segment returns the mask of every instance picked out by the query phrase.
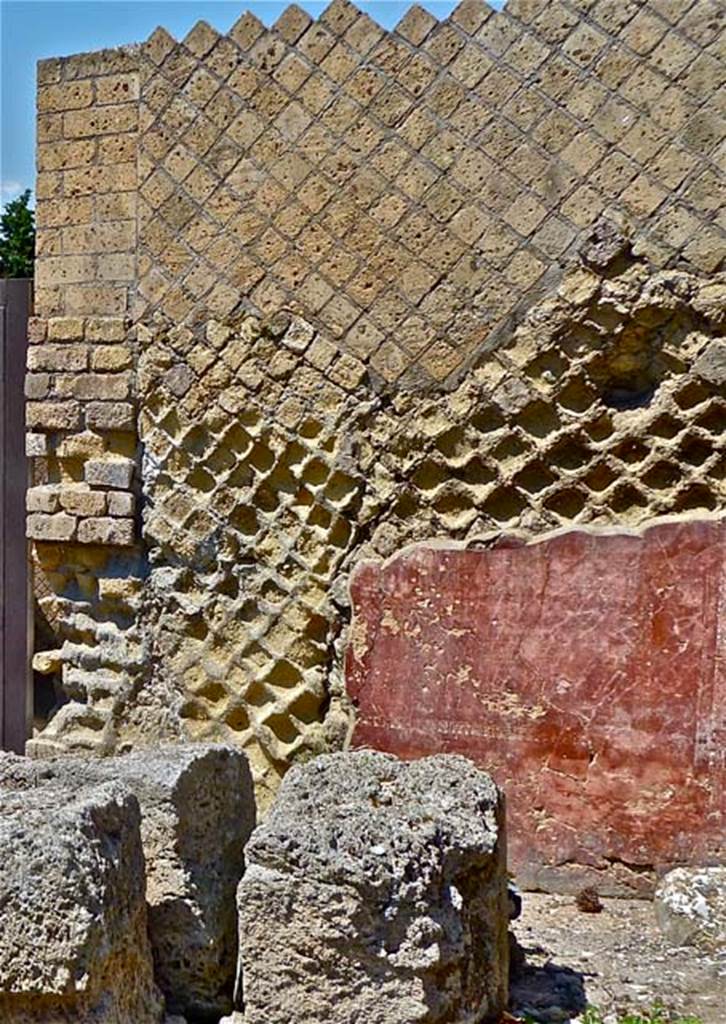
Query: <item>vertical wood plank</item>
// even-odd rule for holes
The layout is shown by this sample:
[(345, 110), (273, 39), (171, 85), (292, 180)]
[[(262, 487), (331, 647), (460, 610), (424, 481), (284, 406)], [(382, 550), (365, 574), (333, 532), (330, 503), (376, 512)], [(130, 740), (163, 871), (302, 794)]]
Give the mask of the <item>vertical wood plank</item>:
[(30, 282), (26, 280), (2, 280), (0, 284), (0, 392), (2, 403), (0, 414), (0, 547), (1, 613), (0, 634), (0, 747), (23, 753), (30, 726), (30, 687), (29, 658), (30, 612), (27, 546), (25, 538), (25, 495), (27, 484), (27, 463), (25, 455), (25, 412), (24, 383), (27, 343), (27, 322), (30, 309)]
[(6, 488), (6, 407), (7, 401), (6, 390), (6, 323), (7, 281), (0, 279), (0, 748), (5, 749), (6, 657), (6, 620), (7, 614), (6, 573), (5, 569), (8, 540), (7, 533), (5, 492)]

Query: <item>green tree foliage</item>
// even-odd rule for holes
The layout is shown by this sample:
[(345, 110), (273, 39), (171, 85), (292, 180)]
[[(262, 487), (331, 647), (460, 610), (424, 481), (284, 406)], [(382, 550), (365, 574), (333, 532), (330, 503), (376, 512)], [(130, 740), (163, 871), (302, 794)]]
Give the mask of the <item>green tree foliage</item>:
[(33, 278), (35, 237), (34, 211), (29, 208), (31, 190), (25, 190), (19, 197), (7, 203), (0, 218), (0, 276), (11, 278)]

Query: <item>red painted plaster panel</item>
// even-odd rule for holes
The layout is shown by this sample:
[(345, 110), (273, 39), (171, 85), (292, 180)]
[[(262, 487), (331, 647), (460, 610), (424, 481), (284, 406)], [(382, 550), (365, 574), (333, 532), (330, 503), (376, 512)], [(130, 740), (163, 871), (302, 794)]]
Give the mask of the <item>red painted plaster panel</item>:
[(726, 682), (726, 524), (713, 520), (664, 521), (639, 533), (567, 531), (529, 544), (514, 540), (486, 550), (424, 545), (408, 549), (387, 563), (362, 563), (351, 583), (354, 613), (347, 663), (347, 689), (359, 708), (353, 746), (369, 746), (413, 758), (439, 751), (463, 753), (492, 773), (507, 793), (510, 861), (525, 885), (565, 889), (600, 879), (602, 891), (649, 887), (652, 879), (641, 867), (721, 861), (724, 850), (724, 761)]

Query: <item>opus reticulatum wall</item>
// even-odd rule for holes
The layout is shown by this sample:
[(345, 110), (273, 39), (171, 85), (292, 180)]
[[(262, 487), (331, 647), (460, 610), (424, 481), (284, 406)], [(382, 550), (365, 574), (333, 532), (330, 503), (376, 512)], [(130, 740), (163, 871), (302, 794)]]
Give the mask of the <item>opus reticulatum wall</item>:
[(82, 748), (105, 752), (176, 736), (233, 739), (249, 753), (263, 802), (292, 759), (345, 742), (353, 720), (342, 673), (350, 569), (363, 557), (388, 556), (404, 543), (434, 537), (467, 540), (507, 529), (533, 535), (567, 524), (634, 524), (663, 515), (720, 511), (724, 504), (725, 344), (722, 204), (724, 137), (723, 5), (715, 0), (512, 0), (498, 13), (479, 0), (465, 0), (444, 22), (413, 6), (394, 31), (387, 32), (345, 0), (335, 0), (316, 22), (293, 5), (269, 29), (247, 13), (223, 36), (201, 22), (179, 43), (161, 28), (139, 46), (40, 62), (38, 97), (38, 263), (28, 376), (28, 449), (35, 462), (28, 521), (42, 604), (58, 635), (58, 650), (43, 663), (60, 668), (66, 702), (30, 744), (36, 754)]

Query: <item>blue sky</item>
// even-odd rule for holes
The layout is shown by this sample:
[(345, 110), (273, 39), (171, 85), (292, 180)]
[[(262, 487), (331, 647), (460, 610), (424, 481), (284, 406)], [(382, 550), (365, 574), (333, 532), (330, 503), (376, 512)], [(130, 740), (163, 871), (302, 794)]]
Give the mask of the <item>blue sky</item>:
[[(5, 203), (25, 188), (34, 186), (35, 104), (35, 66), (37, 60), (45, 57), (70, 54), (142, 41), (161, 23), (177, 38), (182, 38), (197, 20), (204, 19), (221, 31), (227, 31), (244, 10), (250, 9), (265, 23), (272, 24), (288, 4), (283, 2), (262, 2), (237, 0), (70, 0), (0, 0), (2, 127), (0, 155), (0, 202)], [(407, 2), (381, 2), (377, 0), (357, 0), (359, 6), (385, 27), (393, 27), (411, 5)], [(445, 17), (455, 5), (454, 0), (417, 0), (438, 17)], [(314, 15), (320, 14), (327, 3), (297, 0), (298, 4)]]

